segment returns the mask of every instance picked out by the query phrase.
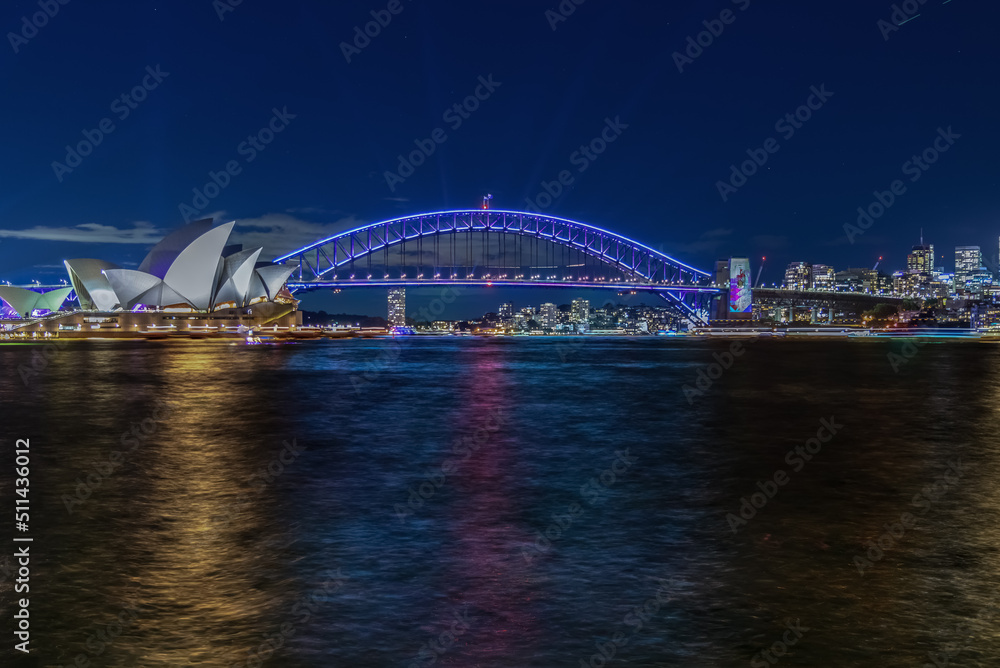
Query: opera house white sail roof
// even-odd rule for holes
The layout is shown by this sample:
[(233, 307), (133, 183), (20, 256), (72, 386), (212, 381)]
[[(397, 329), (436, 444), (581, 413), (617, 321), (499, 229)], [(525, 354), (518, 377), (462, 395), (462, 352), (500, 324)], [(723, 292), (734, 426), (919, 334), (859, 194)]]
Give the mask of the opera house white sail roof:
[(116, 309), (132, 310), (140, 305), (151, 308), (182, 307), (186, 306), (198, 311), (211, 311), (219, 307), (241, 307), (263, 300), (273, 300), (294, 268), (257, 262), (263, 248), (244, 250), (239, 246), (226, 246), (235, 222), (227, 223), (213, 228), (211, 218), (190, 223), (162, 239), (147, 255), (136, 270), (123, 268), (100, 260), (88, 259), (66, 260), (65, 264), (82, 309), (108, 311)]
[(11, 286), (0, 286), (0, 298), (14, 311), (21, 317), (26, 317), (36, 310), (53, 311), (58, 310), (67, 297), (73, 290), (73, 288), (59, 288), (45, 292), (38, 292), (28, 289)]

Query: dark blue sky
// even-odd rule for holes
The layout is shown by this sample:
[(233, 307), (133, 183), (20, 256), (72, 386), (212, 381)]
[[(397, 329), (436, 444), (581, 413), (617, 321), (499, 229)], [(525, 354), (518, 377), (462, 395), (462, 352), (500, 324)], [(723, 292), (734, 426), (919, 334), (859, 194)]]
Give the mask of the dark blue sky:
[[(269, 258), (358, 224), (424, 211), (475, 206), (486, 191), (494, 194), (496, 208), (520, 209), (565, 168), (575, 181), (545, 212), (612, 229), (708, 270), (716, 258), (737, 255), (768, 256), (764, 280), (778, 281), (790, 260), (869, 267), (882, 254), (889, 269), (901, 268), (922, 227), (950, 271), (955, 244), (980, 244), (995, 259), (1000, 222), (997, 188), (1000, 124), (996, 123), (999, 46), (995, 34), (1000, 8), (984, 2), (927, 0), (916, 17), (884, 38), (877, 22), (893, 14), (889, 2), (769, 3), (758, 0), (678, 2), (586, 1), (554, 29), (546, 14), (558, 1), (399, 2), (402, 10), (348, 63), (340, 45), (390, 3), (341, 0), (335, 3), (244, 1), (219, 19), (218, 1), (89, 3), (71, 0), (34, 33), (21, 19), (41, 11), (37, 2), (6, 2), (0, 12), (4, 142), (0, 178), (0, 280), (57, 282), (64, 257), (97, 257), (120, 263), (139, 262), (152, 242), (183, 221), (180, 205), (232, 160), (241, 170), (201, 212), (238, 222), (236, 241), (264, 244)], [(414, 174), (391, 190), (383, 174), (438, 127), (448, 138)], [(878, 221), (850, 244), (843, 228), (897, 178), (908, 188)], [(383, 313), (382, 292), (308, 296), (303, 307)], [(779, 149), (724, 202), (716, 183), (773, 137)], [(629, 126), (582, 174), (571, 154), (599, 135), (609, 117)], [(940, 126), (961, 136), (913, 183), (903, 163), (932, 146)], [(673, 56), (726, 9), (730, 24), (680, 72)], [(441, 115), (491, 75), (499, 85), (457, 129)], [(115, 127), (71, 172), (52, 167), (104, 119)], [(823, 85), (833, 94), (791, 136), (774, 125)], [(254, 155), (242, 142), (269, 124), (276, 110), (288, 113), (273, 141)], [(455, 312), (493, 310), (502, 293), (463, 299)], [(132, 109), (119, 97), (145, 81), (150, 89)], [(569, 300), (576, 295), (520, 293), (517, 301)]]

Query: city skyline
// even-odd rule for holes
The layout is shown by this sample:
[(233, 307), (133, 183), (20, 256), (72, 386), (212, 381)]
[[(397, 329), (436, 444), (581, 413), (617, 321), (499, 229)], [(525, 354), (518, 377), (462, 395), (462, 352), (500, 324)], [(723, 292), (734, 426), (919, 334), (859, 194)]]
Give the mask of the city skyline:
[[(935, 243), (924, 244), (923, 228), (920, 230), (920, 243), (912, 246), (904, 268), (889, 273), (883, 257), (879, 257), (874, 267), (890, 286), (875, 294), (888, 294), (915, 295), (920, 291), (899, 284), (900, 277), (906, 274), (926, 274), (925, 280), (942, 281), (950, 287), (948, 292), (938, 289), (941, 295), (953, 293), (952, 287), (975, 287), (975, 297), (983, 297), (983, 285), (1000, 286), (997, 262), (989, 260), (978, 245), (955, 246), (954, 262), (955, 271), (947, 272), (945, 253), (935, 255)], [(755, 287), (781, 287), (793, 289), (846, 290), (841, 275), (865, 270), (860, 267), (849, 267), (838, 269), (826, 264), (795, 261), (785, 267), (783, 279), (770, 282), (764, 272), (766, 264), (762, 261), (757, 267)], [(405, 289), (389, 289), (389, 322), (401, 324), (405, 321)], [(467, 306), (461, 315), (446, 306), (440, 315), (450, 319), (474, 319), (481, 312), (482, 300), (477, 296), (466, 297), (466, 301), (477, 305)], [(536, 294), (558, 295), (567, 288), (532, 287), (528, 288), (497, 286), (494, 290), (499, 293), (510, 293), (527, 289)], [(369, 300), (363, 309), (355, 310), (359, 314), (374, 316), (380, 309), (380, 299)], [(608, 301), (602, 290), (584, 290), (585, 294), (598, 300)], [(433, 292), (433, 288), (416, 287), (411, 290), (419, 299)], [(176, 229), (159, 243), (192, 228), (193, 223)], [(99, 269), (118, 268), (111, 263), (101, 262)], [(203, 220), (196, 222), (205, 230), (211, 221)], [(393, 294), (401, 295), (399, 303), (394, 306)], [(70, 278), (75, 277), (67, 260), (63, 264), (70, 269)], [(230, 223), (222, 227), (231, 229), (235, 223)], [(989, 294), (996, 295), (1000, 290), (995, 289)], [(59, 283), (67, 285), (63, 278)], [(308, 298), (310, 292), (301, 295)], [(946, 264), (935, 264), (936, 260)]]
[[(118, 6), (84, 12), (68, 5), (34, 33), (20, 22), (36, 4), (16, 4), (6, 23), (12, 35), (6, 78), (13, 88), (35, 91), (38, 106), (65, 110), (49, 120), (15, 105), (10, 158), (0, 175), (8, 190), (0, 202), (0, 279), (19, 283), (59, 276), (59, 262), (74, 257), (100, 257), (127, 268), (193, 211), (236, 222), (233, 239), (250, 247), (264, 246), (264, 259), (351, 227), (407, 213), (476, 205), (489, 192), (496, 208), (531, 208), (613, 229), (697, 266), (707, 267), (721, 256), (768, 257), (763, 282), (778, 282), (787, 263), (809, 257), (835, 267), (871, 266), (880, 255), (886, 265), (903, 268), (906, 252), (897, 240), (923, 232), (941, 248), (973, 243), (994, 254), (1000, 209), (991, 196), (993, 156), (1000, 148), (1000, 130), (975, 110), (992, 107), (992, 91), (977, 84), (979, 63), (991, 61), (985, 22), (963, 3), (949, 3), (886, 35), (879, 25), (883, 11), (859, 1), (822, 20), (803, 7), (778, 13), (741, 0), (732, 25), (699, 52), (687, 44), (715, 19), (710, 10), (693, 2), (658, 9), (658, 22), (646, 21), (640, 4), (612, 8), (589, 4), (554, 24), (537, 6), (505, 3), (447, 9), (408, 5), (363, 48), (353, 47), (354, 29), (371, 19), (372, 7), (356, 1), (320, 8), (306, 19), (245, 4), (221, 12), (209, 7)], [(308, 298), (309, 307), (381, 311), (380, 299), (347, 294)], [(861, 234), (844, 234), (861, 209), (874, 211), (892, 200)], [(266, 67), (249, 67), (238, 54), (246, 41), (259, 42)], [(338, 103), (335, 89), (372, 103), (364, 118)], [(196, 55), (159, 36), (181, 30), (204, 47)], [(113, 20), (137, 28), (85, 48), (80, 41), (104, 34)], [(600, 62), (609, 48), (634, 66), (611, 74)], [(239, 94), (242, 104), (224, 110), (191, 101)], [(778, 48), (756, 54), (754, 68), (744, 66), (739, 55), (764, 40)], [(551, 123), (537, 123), (518, 109), (528, 95)], [(228, 73), (221, 88), (195, 75), (206, 66)], [(526, 51), (506, 53), (506, 35), (528, 34)], [(488, 296), (471, 295), (455, 302), (476, 311)], [(317, 80), (327, 89), (318, 105), (310, 94)], [(140, 63), (120, 58), (120, 52), (148, 53)], [(318, 30), (326, 36), (324, 48), (311, 44)], [(460, 28), (472, 22), (482, 27), (473, 36)], [(398, 108), (395, 98), (423, 101)], [(58, 75), (59, 88), (38, 84)], [(921, 103), (932, 90), (937, 104)], [(568, 63), (562, 69), (535, 63)], [(505, 51), (502, 62), (486, 56)], [(60, 58), (66, 48), (79, 57)]]

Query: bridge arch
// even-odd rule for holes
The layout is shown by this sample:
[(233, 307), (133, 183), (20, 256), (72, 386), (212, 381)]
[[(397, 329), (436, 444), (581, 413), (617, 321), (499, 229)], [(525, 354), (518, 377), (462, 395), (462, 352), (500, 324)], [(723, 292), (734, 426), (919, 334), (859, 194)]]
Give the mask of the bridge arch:
[(666, 255), (639, 242), (601, 228), (575, 221), (542, 214), (516, 211), (471, 209), (435, 212), (408, 216), (370, 224), (329, 237), (275, 259), (275, 263), (298, 264), (289, 281), (300, 288), (325, 287), (331, 279), (336, 280), (337, 269), (392, 247), (405, 245), (407, 241), (453, 234), (483, 233), (487, 246), (490, 234), (512, 234), (541, 240), (566, 247), (595, 259), (637, 282), (653, 287), (684, 286), (707, 288), (710, 280), (708, 273)]

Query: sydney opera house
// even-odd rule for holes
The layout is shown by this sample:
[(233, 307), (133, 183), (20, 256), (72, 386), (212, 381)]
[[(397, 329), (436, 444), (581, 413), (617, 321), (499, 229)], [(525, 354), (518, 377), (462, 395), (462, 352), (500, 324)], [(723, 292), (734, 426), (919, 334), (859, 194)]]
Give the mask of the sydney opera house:
[[(301, 324), (296, 299), (283, 287), (293, 268), (259, 261), (262, 248), (244, 250), (241, 246), (227, 244), (235, 222), (213, 227), (211, 218), (187, 224), (161, 240), (135, 269), (127, 269), (99, 259), (77, 259), (64, 261), (71, 286), (43, 292), (0, 285), (6, 331), (16, 334), (80, 337), (105, 336), (116, 337), (184, 335), (203, 336), (242, 332), (257, 327), (292, 329)], [(73, 292), (80, 308), (71, 311), (59, 310)]]

